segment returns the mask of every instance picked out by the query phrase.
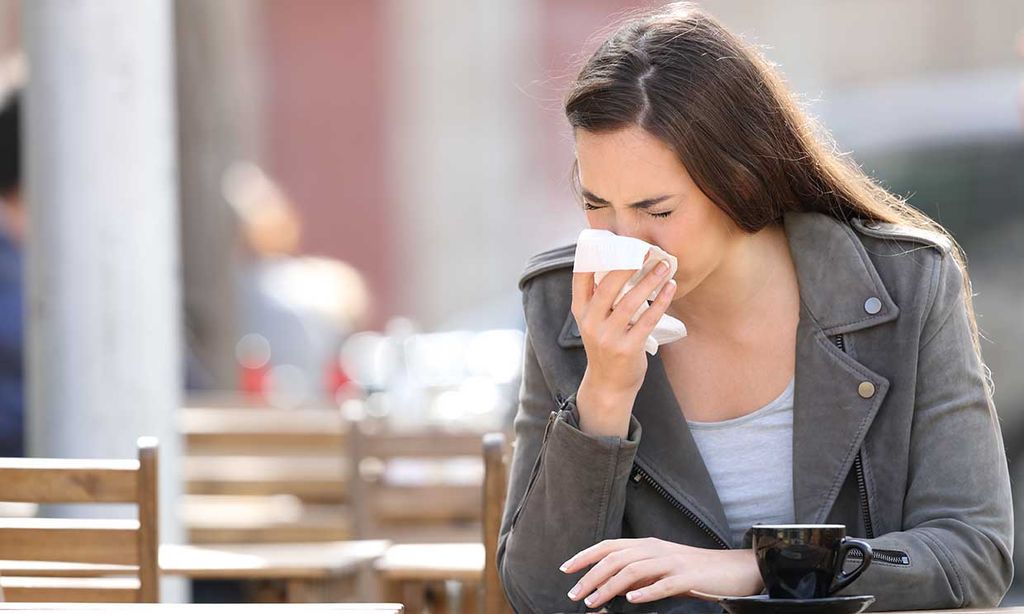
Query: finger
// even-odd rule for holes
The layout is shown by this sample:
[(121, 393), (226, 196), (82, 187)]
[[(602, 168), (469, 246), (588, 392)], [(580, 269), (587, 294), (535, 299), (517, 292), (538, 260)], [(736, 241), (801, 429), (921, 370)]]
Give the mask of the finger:
[(614, 270), (609, 272), (597, 286), (594, 292), (590, 306), (596, 313), (606, 315), (611, 311), (616, 298), (624, 285), (636, 271), (634, 268), (630, 270)]
[(581, 272), (579, 273), (573, 273), (572, 286), (572, 305), (571, 310), (573, 314), (583, 315), (590, 301), (594, 291), (594, 274), (590, 272)]
[(635, 546), (638, 540), (628, 539), (605, 540), (581, 551), (565, 562), (559, 569), (568, 574), (574, 573), (583, 568), (598, 562), (613, 551)]
[(629, 330), (626, 336), (630, 343), (642, 343), (654, 329), (660, 319), (664, 314), (674, 297), (677, 286), (675, 280), (669, 279), (649, 307)]
[(647, 586), (627, 592), (626, 597), (629, 602), (634, 603), (645, 603), (662, 599), (687, 592), (689, 588), (688, 584), (682, 576), (678, 575), (672, 575), (662, 578)]
[(599, 607), (616, 596), (627, 592), (630, 587), (645, 580), (649, 581), (663, 576), (669, 572), (669, 562), (664, 558), (648, 558), (630, 563), (624, 566), (593, 592), (584, 600), (588, 607)]
[(637, 285), (624, 295), (622, 299), (614, 309), (609, 319), (609, 323), (625, 329), (633, 315), (661, 283), (663, 283), (670, 270), (669, 266), (665, 261), (661, 261), (644, 276)]
[(609, 579), (618, 574), (626, 567), (638, 561), (651, 558), (652, 553), (649, 549), (639, 548), (629, 548), (612, 552), (596, 563), (579, 581), (569, 592), (569, 597), (574, 600), (578, 600), (588, 596), (607, 583)]

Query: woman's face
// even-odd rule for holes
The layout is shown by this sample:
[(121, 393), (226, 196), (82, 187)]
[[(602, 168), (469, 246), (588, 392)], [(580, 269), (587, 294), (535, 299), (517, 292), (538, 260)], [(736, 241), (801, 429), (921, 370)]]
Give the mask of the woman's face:
[(580, 129), (576, 131), (576, 152), (587, 220), (590, 228), (607, 230), (619, 235), (636, 238), (658, 246), (678, 258), (676, 298), (684, 296), (708, 277), (745, 233), (697, 187), (673, 151), (661, 141), (637, 126), (608, 133), (596, 133)]

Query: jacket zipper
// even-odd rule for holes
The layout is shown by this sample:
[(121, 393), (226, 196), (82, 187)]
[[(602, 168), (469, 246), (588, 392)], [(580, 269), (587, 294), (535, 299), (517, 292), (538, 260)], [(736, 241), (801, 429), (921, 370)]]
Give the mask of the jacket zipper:
[[(873, 560), (893, 565), (910, 566), (910, 559), (908, 554), (902, 551), (873, 549)], [(860, 559), (864, 557), (860, 551), (852, 550), (847, 553), (847, 558), (852, 559)]]
[(872, 522), (869, 510), (866, 483), (861, 454), (858, 450), (854, 465), (856, 477), (865, 527), (866, 537), (873, 538), (874, 534)]
[[(873, 524), (871, 518), (862, 458), (861, 451), (858, 450), (854, 463), (854, 467), (858, 489), (860, 505), (862, 512), (864, 525), (865, 525), (866, 538), (874, 538)], [(845, 353), (845, 341), (842, 334), (838, 334), (831, 338), (836, 347)]]
[(634, 465), (631, 479), (637, 484), (644, 482), (651, 486), (657, 493), (665, 499), (688, 519), (715, 541), (716, 545), (723, 549), (730, 549), (730, 546), (723, 540), (704, 522), (693, 512), (680, 502), (667, 491), (639, 466)]

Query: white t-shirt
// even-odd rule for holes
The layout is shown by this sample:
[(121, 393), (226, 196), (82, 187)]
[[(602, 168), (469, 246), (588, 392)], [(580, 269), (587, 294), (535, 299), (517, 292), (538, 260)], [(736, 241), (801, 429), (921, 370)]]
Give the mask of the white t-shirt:
[(747, 530), (755, 523), (792, 524), (795, 520), (792, 473), (793, 392), (795, 382), (791, 380), (785, 391), (776, 399), (753, 413), (733, 419), (715, 422), (687, 421), (724, 508), (734, 548), (739, 547)]

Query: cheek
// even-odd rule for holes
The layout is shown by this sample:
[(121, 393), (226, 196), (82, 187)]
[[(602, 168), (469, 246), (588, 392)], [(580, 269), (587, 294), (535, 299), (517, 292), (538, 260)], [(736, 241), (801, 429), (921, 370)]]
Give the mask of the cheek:
[(716, 265), (724, 251), (724, 242), (717, 226), (713, 224), (700, 224), (687, 221), (662, 230), (655, 239), (657, 244), (678, 259), (677, 281), (684, 281), (689, 278), (701, 279)]

